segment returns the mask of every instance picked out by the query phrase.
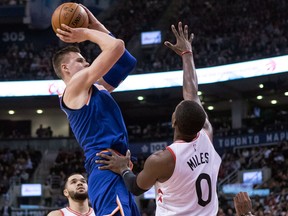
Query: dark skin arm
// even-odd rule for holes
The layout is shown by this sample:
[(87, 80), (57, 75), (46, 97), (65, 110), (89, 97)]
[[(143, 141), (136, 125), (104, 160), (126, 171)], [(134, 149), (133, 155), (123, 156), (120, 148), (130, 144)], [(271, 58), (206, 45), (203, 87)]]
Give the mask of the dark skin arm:
[[(145, 162), (143, 170), (138, 174), (137, 179), (137, 184), (141, 189), (146, 190), (150, 189), (157, 181), (163, 182), (169, 179), (174, 169), (174, 160), (171, 154), (166, 150), (156, 152), (148, 157)], [(105, 164), (102, 166), (98, 169), (105, 170), (110, 170), (121, 175), (124, 170), (130, 170), (129, 165), (131, 154), (129, 150), (127, 152), (125, 156), (119, 156), (116, 152), (111, 149), (108, 149), (109, 152), (111, 152), (111, 156), (106, 154), (98, 153), (97, 155), (107, 160), (97, 160), (96, 163)], [(165, 167), (165, 169), (162, 168)]]
[[(196, 102), (203, 107), (198, 94), (198, 80), (195, 67), (193, 56), (192, 47), (192, 43), (194, 36), (192, 32), (189, 36), (188, 31), (188, 27), (186, 24), (184, 27), (184, 31), (181, 21), (178, 24), (178, 33), (174, 25), (170, 26), (176, 38), (176, 44), (174, 45), (167, 41), (166, 40), (164, 44), (176, 53), (182, 57), (183, 67), (184, 74), (183, 72), (183, 96), (184, 100), (191, 100)], [(213, 136), (213, 130), (210, 122), (209, 121), (207, 113), (206, 114), (206, 121), (203, 127), (212, 142)], [(190, 51), (192, 52), (181, 55), (185, 51)]]

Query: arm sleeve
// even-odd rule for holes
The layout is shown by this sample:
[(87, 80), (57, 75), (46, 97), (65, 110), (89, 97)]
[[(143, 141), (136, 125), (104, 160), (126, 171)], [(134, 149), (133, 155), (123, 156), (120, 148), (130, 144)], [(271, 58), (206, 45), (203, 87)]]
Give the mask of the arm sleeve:
[(122, 175), (124, 182), (128, 190), (135, 195), (138, 196), (143, 193), (147, 191), (142, 189), (137, 185), (137, 180), (136, 182), (137, 177), (132, 171), (128, 170), (126, 171), (124, 171)]
[[(137, 61), (135, 57), (134, 57), (129, 53), (127, 49), (125, 49), (125, 51), (118, 61), (115, 64), (103, 77), (103, 78), (105, 81), (106, 82), (115, 88), (124, 80), (125, 80), (128, 75), (135, 69)], [(113, 36), (111, 33), (109, 34), (112, 36)]]

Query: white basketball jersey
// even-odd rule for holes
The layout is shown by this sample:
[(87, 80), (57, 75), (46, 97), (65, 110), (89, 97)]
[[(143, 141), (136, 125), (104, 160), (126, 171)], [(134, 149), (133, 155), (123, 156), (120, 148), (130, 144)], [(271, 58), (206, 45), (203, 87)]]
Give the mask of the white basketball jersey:
[(171, 177), (166, 181), (162, 183), (158, 182), (155, 184), (157, 208), (156, 209), (156, 216), (163, 216), (213, 216), (217, 215), (218, 209), (217, 180), (221, 159), (217, 152), (215, 151), (214, 147), (205, 131), (201, 130), (193, 141), (189, 143), (178, 141), (175, 142), (166, 148), (171, 152), (171, 153), (175, 160), (175, 168)]
[(84, 214), (78, 213), (80, 212), (75, 211), (68, 207), (60, 209), (61, 212), (63, 216), (96, 216), (93, 209), (91, 208), (90, 208), (88, 213)]

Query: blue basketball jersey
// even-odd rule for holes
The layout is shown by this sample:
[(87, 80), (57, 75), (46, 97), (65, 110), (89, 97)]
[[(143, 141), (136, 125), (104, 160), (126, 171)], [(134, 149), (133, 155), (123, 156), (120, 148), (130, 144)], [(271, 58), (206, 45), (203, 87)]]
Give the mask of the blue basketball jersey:
[(120, 108), (107, 90), (100, 90), (95, 86), (93, 84), (91, 97), (87, 104), (80, 109), (75, 110), (67, 108), (63, 102), (62, 96), (60, 99), (60, 107), (65, 112), (70, 123), (71, 128), (78, 142), (82, 148), (86, 157), (85, 166), (88, 176), (88, 191), (90, 200), (96, 215), (115, 215), (136, 216), (140, 215), (138, 208), (134, 200), (134, 196), (127, 190), (121, 176), (108, 170), (104, 171), (96, 168), (101, 165), (94, 163), (97, 158), (95, 154), (109, 148), (113, 149), (124, 155), (125, 155), (128, 148), (128, 136), (127, 132)]
[(95, 158), (96, 153), (111, 148), (124, 155), (125, 155), (128, 148), (128, 136), (127, 132), (120, 108), (107, 90), (99, 90), (93, 84), (91, 97), (87, 104), (82, 107), (81, 109), (75, 110), (67, 108), (63, 102), (62, 97), (60, 100), (60, 107), (65, 112), (70, 123), (71, 128), (78, 142), (84, 151), (86, 159), (85, 168), (90, 169), (90, 165), (94, 166), (95, 162), (94, 160), (91, 165), (91, 160)]

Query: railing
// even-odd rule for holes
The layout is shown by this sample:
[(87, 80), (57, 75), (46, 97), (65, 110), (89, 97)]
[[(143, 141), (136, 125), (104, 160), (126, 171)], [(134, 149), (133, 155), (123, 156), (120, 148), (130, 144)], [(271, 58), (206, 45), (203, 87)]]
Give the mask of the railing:
[(231, 184), (237, 182), (238, 178), (238, 170), (234, 170), (234, 171), (230, 173), (230, 174), (220, 181), (218, 183), (218, 191), (221, 191), (222, 186), (225, 184)]

